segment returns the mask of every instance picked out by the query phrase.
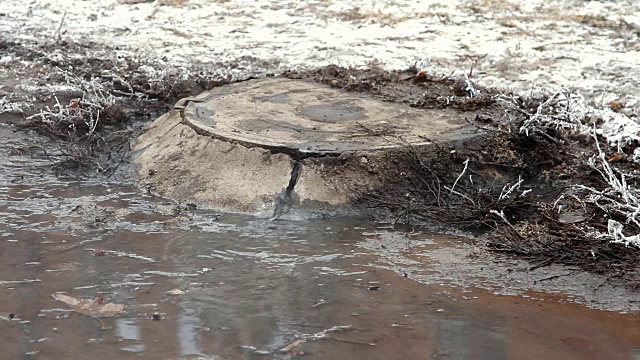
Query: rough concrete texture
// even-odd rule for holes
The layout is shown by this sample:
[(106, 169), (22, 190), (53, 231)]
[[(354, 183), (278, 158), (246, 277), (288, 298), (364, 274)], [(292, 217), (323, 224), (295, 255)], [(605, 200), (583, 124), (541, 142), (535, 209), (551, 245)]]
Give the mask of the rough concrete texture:
[(135, 161), (139, 166), (139, 178), (142, 184), (161, 194), (175, 199), (226, 210), (261, 213), (268, 216), (279, 216), (293, 205), (314, 209), (333, 209), (349, 204), (382, 186), (390, 179), (399, 176), (397, 166), (393, 166), (397, 150), (407, 146), (430, 146), (433, 138), (442, 144), (483, 135), (463, 120), (463, 115), (451, 110), (419, 110), (337, 90), (320, 84), (280, 78), (268, 78), (229, 85), (179, 102), (174, 110), (155, 121), (137, 144)]
[[(396, 148), (410, 144), (418, 146), (428, 144), (445, 132), (449, 134), (468, 128), (463, 116), (453, 110), (415, 109), (400, 104), (385, 102), (355, 93), (349, 93), (317, 83), (283, 78), (264, 78), (217, 88), (188, 102), (184, 108), (184, 121), (200, 133), (250, 146), (257, 146), (298, 156), (340, 154), (346, 151), (355, 151)], [(464, 135), (456, 132), (457, 138)]]
[(384, 155), (388, 152), (382, 150), (378, 151), (356, 152), (345, 153), (336, 158), (320, 157), (303, 159), (299, 178), (295, 188), (295, 192), (300, 204), (305, 207), (317, 207), (323, 204), (338, 206), (350, 203), (360, 196), (371, 192), (383, 184), (385, 180), (393, 171), (389, 166), (389, 157)]
[(288, 185), (293, 164), (292, 159), (285, 154), (272, 154), (267, 150), (259, 148), (248, 148), (211, 138), (199, 135), (189, 127), (181, 123), (179, 112), (173, 111), (153, 122), (147, 133), (140, 137), (136, 147), (135, 163), (139, 166), (139, 181), (154, 191), (179, 201), (187, 201), (207, 206), (245, 212), (270, 211), (279, 194), (283, 192)]

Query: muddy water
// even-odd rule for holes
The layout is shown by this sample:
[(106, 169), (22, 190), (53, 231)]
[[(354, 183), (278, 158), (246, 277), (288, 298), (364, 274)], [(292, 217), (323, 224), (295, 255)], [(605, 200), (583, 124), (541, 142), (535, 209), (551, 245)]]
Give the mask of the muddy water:
[[(129, 186), (80, 179), (52, 177), (44, 162), (4, 150), (0, 180), (0, 339), (3, 359), (297, 359), (640, 359), (640, 323), (636, 315), (589, 309), (560, 295), (529, 293), (524, 296), (502, 296), (470, 286), (455, 286), (441, 278), (430, 285), (421, 284), (415, 268), (426, 248), (449, 248), (466, 240), (414, 230), (410, 237), (360, 218), (271, 220), (178, 207)], [(51, 296), (59, 291), (78, 299), (104, 298), (104, 302), (127, 305), (124, 311), (113, 317), (97, 318), (75, 312)], [(375, 248), (387, 249), (395, 243), (388, 238), (407, 239), (407, 248), (397, 253), (405, 260), (391, 262)], [(422, 277), (437, 272), (432, 262), (424, 261)], [(20, 146), (20, 139), (4, 139), (7, 145)]]

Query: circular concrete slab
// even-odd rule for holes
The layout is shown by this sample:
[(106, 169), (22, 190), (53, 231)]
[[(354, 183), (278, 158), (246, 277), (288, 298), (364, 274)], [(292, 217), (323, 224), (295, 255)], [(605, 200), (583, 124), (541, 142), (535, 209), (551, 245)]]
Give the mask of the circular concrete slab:
[(307, 156), (313, 155), (338, 154), (347, 151), (361, 151), (387, 149), (411, 145), (426, 145), (435, 140), (453, 140), (470, 135), (462, 117), (454, 111), (413, 109), (404, 105), (384, 102), (355, 93), (349, 93), (317, 83), (281, 78), (267, 78), (248, 81), (218, 88), (182, 103), (184, 122), (201, 134), (251, 147), (274, 149), (279, 152)]
[(265, 78), (220, 87), (193, 98), (182, 99), (173, 110), (158, 118), (139, 139), (135, 147), (135, 162), (138, 167), (138, 179), (147, 188), (174, 199), (227, 210), (252, 212), (276, 218), (294, 208), (323, 209), (327, 211), (356, 203), (364, 197), (386, 187), (412, 170), (405, 151), (389, 151), (408, 146), (427, 147), (434, 142), (451, 147), (482, 139), (481, 131), (464, 120), (465, 116), (473, 117), (474, 113), (445, 109), (423, 110), (400, 104), (388, 103), (359, 93), (347, 92), (317, 83), (280, 78)]

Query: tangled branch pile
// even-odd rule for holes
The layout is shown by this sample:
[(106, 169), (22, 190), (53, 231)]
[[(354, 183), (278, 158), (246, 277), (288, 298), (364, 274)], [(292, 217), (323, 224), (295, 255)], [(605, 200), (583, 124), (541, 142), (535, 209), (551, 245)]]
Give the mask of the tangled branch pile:
[[(622, 117), (610, 110), (597, 110), (590, 107), (582, 97), (562, 89), (539, 100), (515, 96), (495, 95), (496, 99), (520, 116), (509, 116), (509, 122), (497, 124), (489, 133), (487, 143), (478, 147), (483, 151), (460, 152), (453, 147), (442, 146), (419, 153), (414, 149), (410, 150), (411, 175), (401, 187), (404, 193), (386, 189), (375, 200), (378, 204), (394, 211), (398, 221), (422, 220), (484, 230), (482, 239), (489, 248), (522, 256), (541, 266), (548, 263), (562, 263), (623, 280), (625, 285), (640, 287), (640, 192), (637, 124), (628, 118), (621, 123)], [(613, 118), (616, 122), (617, 132), (605, 132)], [(497, 152), (511, 154), (501, 158)], [(605, 148), (614, 153), (607, 156)]]
[[(521, 132), (528, 134), (532, 132), (548, 134), (553, 130), (557, 139), (562, 138), (563, 146), (575, 149), (581, 146), (586, 156), (565, 159), (564, 166), (579, 169), (584, 174), (572, 182), (555, 200), (539, 201), (536, 215), (515, 227), (509, 226), (500, 228), (496, 231), (503, 236), (489, 238), (488, 244), (496, 249), (513, 252), (541, 262), (557, 262), (572, 265), (622, 280), (633, 288), (640, 287), (640, 269), (637, 262), (640, 257), (640, 224), (637, 219), (640, 212), (640, 182), (638, 177), (637, 138), (637, 124), (626, 117), (625, 124), (609, 137), (601, 130), (610, 126), (611, 118), (619, 122), (622, 117), (616, 116), (609, 110), (594, 110), (589, 108), (581, 97), (573, 97), (568, 94), (561, 100), (554, 95), (540, 105), (534, 115), (529, 117), (522, 125)], [(603, 140), (617, 153), (612, 156), (607, 155), (601, 144)], [(567, 138), (580, 138), (579, 142), (567, 143)], [(544, 110), (549, 113), (541, 115)]]
[[(44, 146), (41, 150), (50, 158), (62, 160), (57, 165), (67, 168), (93, 168), (100, 172), (104, 172), (115, 169), (121, 163), (112, 161), (115, 153), (121, 156), (129, 150), (129, 140), (134, 132), (121, 127), (128, 120), (123, 110), (117, 103), (117, 99), (95, 78), (85, 80), (65, 71), (61, 71), (65, 78), (67, 83), (82, 93), (82, 97), (72, 99), (67, 103), (61, 103), (57, 96), (54, 96), (55, 104), (51, 106), (47, 106), (39, 112), (28, 117), (25, 126), (33, 128), (55, 140), (54, 148)], [(100, 161), (100, 157), (106, 157), (105, 161)]]
[[(20, 124), (48, 137), (50, 142), (39, 147), (40, 151), (55, 162), (58, 169), (75, 171), (81, 168), (111, 175), (124, 160), (129, 149), (129, 140), (141, 126), (141, 122), (150, 120), (165, 112), (180, 98), (197, 94), (213, 87), (243, 79), (248, 76), (245, 68), (251, 67), (255, 59), (240, 59), (234, 64), (218, 64), (207, 67), (190, 64), (172, 64), (165, 59), (147, 58), (129, 51), (107, 48), (93, 44), (68, 40), (47, 43), (6, 41), (0, 35), (0, 46), (7, 55), (9, 68), (24, 74), (19, 86), (11, 100), (0, 98), (0, 113), (8, 109), (25, 115), (26, 123)], [(45, 105), (34, 103), (32, 97), (36, 93)], [(22, 87), (24, 99), (18, 98)]]

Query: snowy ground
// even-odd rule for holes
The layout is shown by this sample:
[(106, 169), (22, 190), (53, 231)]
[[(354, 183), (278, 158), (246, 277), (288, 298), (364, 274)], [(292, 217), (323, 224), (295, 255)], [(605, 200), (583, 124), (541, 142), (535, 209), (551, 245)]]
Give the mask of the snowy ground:
[(374, 62), (390, 69), (405, 68), (414, 61), (420, 61), (424, 70), (461, 75), (475, 65), (473, 77), (485, 85), (522, 90), (540, 87), (553, 89), (562, 86), (583, 94), (589, 103), (603, 107), (612, 100), (624, 106), (622, 112), (633, 117), (638, 114), (640, 102), (640, 2), (632, 0), (604, 1), (566, 0), (562, 1), (468, 0), (410, 1), (402, 0), (373, 1), (175, 0), (38, 0), (27, 2), (20, 0), (3, 0), (0, 9), (0, 33), (14, 34), (17, 39), (54, 40), (58, 38), (86, 39), (165, 57), (176, 64), (208, 63), (232, 61), (242, 57), (251, 57), (279, 64), (281, 68), (324, 65), (331, 63), (349, 66), (365, 66)]

